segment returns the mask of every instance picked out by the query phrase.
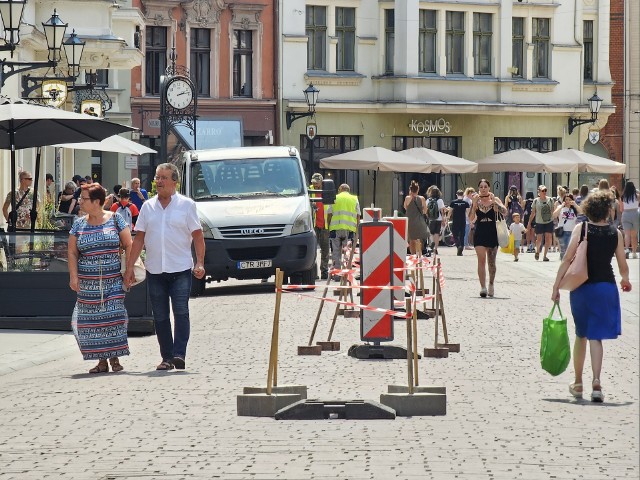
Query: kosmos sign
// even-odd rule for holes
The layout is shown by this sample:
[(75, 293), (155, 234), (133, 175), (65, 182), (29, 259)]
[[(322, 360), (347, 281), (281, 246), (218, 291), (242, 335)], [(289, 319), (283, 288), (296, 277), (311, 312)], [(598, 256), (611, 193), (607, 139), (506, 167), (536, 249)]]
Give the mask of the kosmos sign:
[(443, 118), (440, 118), (435, 120), (429, 120), (417, 121), (412, 119), (409, 125), (410, 130), (422, 135), (427, 134), (446, 134), (450, 133), (451, 128), (451, 124)]

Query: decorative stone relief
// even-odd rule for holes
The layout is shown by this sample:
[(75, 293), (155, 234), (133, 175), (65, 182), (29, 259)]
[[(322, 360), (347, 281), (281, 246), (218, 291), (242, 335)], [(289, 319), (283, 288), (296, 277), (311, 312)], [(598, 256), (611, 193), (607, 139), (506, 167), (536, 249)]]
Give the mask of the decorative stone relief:
[(166, 26), (170, 24), (172, 20), (171, 12), (173, 8), (180, 5), (180, 0), (147, 0), (143, 2), (143, 12), (148, 25), (150, 24), (156, 26)]
[(224, 0), (194, 0), (188, 3), (183, 1), (182, 5), (186, 13), (188, 23), (203, 28), (213, 28), (219, 24), (220, 14), (225, 9)]
[(261, 23), (260, 19), (262, 11), (265, 6), (257, 4), (232, 4), (230, 7), (232, 11), (232, 18), (231, 23), (235, 29), (241, 29), (245, 30), (252, 29), (256, 29), (260, 27)]

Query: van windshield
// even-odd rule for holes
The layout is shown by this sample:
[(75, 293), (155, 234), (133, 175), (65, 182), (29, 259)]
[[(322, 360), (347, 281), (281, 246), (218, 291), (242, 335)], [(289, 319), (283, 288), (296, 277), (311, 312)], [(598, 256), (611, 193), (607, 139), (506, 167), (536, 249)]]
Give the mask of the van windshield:
[(200, 200), (222, 198), (235, 198), (265, 196), (295, 196), (303, 194), (304, 186), (298, 162), (296, 158), (283, 157), (262, 159), (258, 158), (226, 160), (198, 161), (191, 165), (191, 197), (196, 201)]

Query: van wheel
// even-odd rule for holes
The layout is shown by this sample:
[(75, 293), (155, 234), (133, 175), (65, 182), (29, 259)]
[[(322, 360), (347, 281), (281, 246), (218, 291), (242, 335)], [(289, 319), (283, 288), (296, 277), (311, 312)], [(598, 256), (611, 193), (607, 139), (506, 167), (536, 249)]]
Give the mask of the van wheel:
[(192, 283), (190, 293), (190, 297), (194, 298), (199, 296), (203, 294), (205, 291), (206, 286), (206, 282), (205, 278), (199, 279), (195, 278), (192, 278)]
[(312, 268), (305, 271), (292, 273), (289, 277), (290, 283), (296, 285), (315, 285), (316, 268)]

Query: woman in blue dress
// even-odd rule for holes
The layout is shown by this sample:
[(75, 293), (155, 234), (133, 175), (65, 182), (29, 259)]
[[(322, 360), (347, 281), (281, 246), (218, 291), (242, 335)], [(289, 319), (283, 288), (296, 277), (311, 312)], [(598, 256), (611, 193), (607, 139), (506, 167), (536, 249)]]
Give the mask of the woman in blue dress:
[(557, 303), (560, 299), (559, 286), (574, 257), (579, 242), (586, 233), (588, 278), (584, 284), (570, 292), (570, 304), (576, 330), (576, 336), (573, 353), (575, 380), (569, 387), (570, 393), (576, 398), (583, 398), (583, 372), (588, 340), (593, 375), (591, 401), (603, 403), (604, 399), (600, 382), (603, 357), (602, 339), (616, 339), (621, 333), (621, 317), (620, 300), (611, 263), (615, 255), (621, 277), (620, 285), (623, 291), (630, 291), (629, 270), (625, 257), (624, 244), (622, 233), (610, 225), (608, 220), (614, 197), (609, 191), (600, 190), (590, 194), (581, 204), (582, 212), (588, 217), (588, 222), (580, 223), (574, 227), (569, 244), (558, 271), (552, 294), (552, 300)]
[(117, 357), (129, 354), (127, 335), (128, 318), (124, 303), (125, 295), (120, 267), (120, 254), (121, 248), (129, 255), (132, 243), (130, 231), (124, 219), (119, 214), (103, 210), (105, 199), (105, 191), (99, 183), (82, 186), (79, 198), (82, 210), (86, 214), (74, 223), (69, 236), (68, 253), (70, 280), (69, 287), (77, 293), (77, 300), (72, 321), (72, 327), (82, 354), (85, 360), (98, 360), (98, 364), (88, 373), (103, 373), (109, 371), (109, 363), (113, 372), (124, 370)]

